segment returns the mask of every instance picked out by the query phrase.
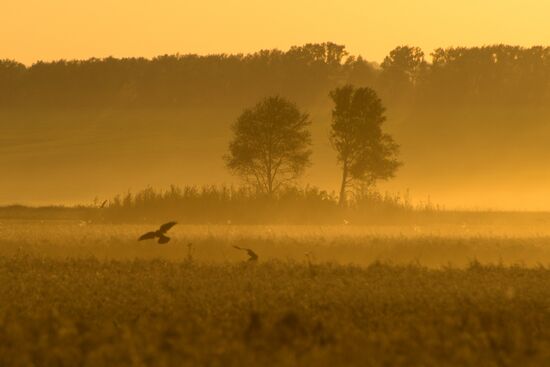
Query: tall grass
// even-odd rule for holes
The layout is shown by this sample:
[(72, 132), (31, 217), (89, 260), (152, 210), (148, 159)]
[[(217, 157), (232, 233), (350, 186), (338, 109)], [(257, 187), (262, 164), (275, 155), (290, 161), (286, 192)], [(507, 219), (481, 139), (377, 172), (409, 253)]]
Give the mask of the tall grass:
[(98, 223), (155, 223), (167, 220), (176, 220), (182, 224), (308, 224), (321, 225), (325, 224), (378, 225), (512, 225), (550, 225), (550, 212), (508, 212), (485, 210), (448, 210), (428, 201), (413, 205), (408, 193), (402, 194), (381, 193), (370, 188), (358, 190), (352, 195), (346, 207), (339, 207), (336, 194), (312, 186), (298, 187), (289, 187), (270, 197), (247, 187), (205, 185), (203, 186), (172, 186), (164, 190), (149, 188), (116, 196), (108, 201), (102, 206), (104, 200), (96, 199), (91, 205), (30, 207), (15, 205), (0, 207), (0, 220), (11, 219), (34, 220), (78, 220)]
[(228, 263), (216, 265), (187, 262), (174, 263), (163, 261), (100, 261), (94, 258), (57, 260), (26, 256), (0, 257), (0, 366), (342, 366), (547, 366), (550, 359), (549, 268), (526, 269), (521, 267), (487, 266), (473, 263), (466, 269), (447, 268), (435, 270), (417, 266), (392, 266), (376, 263), (364, 268), (321, 263), (268, 261), (257, 264)]
[(414, 209), (407, 196), (383, 194), (373, 191), (363, 191), (354, 196), (346, 207), (339, 207), (336, 195), (315, 187), (307, 186), (302, 188), (290, 187), (270, 196), (246, 187), (218, 186), (211, 186), (172, 186), (167, 190), (157, 190), (147, 188), (136, 193), (129, 192), (124, 195), (119, 195), (110, 201), (102, 213), (104, 219), (110, 221), (155, 221), (174, 218), (184, 223), (214, 223), (259, 224), (265, 223), (282, 224), (313, 224), (368, 222), (374, 223), (390, 219), (402, 219), (410, 215)]
[(178, 187), (174, 185), (164, 190), (154, 189), (150, 187), (134, 193), (126, 192), (104, 202), (98, 198), (88, 205), (64, 206), (59, 205), (36, 207), (13, 205), (0, 207), (0, 221), (12, 219), (25, 220), (68, 220), (99, 223), (156, 223), (166, 220), (176, 220), (181, 224), (240, 224), (255, 225), (260, 224), (325, 225), (402, 225), (423, 226), (442, 225), (537, 226), (550, 225), (550, 212), (503, 211), (481, 210), (449, 210), (428, 201), (413, 205), (408, 193), (402, 194), (382, 193), (369, 188), (357, 191), (352, 195), (346, 207), (339, 207), (337, 194), (311, 186), (299, 187), (289, 187), (270, 197), (246, 187), (222, 186), (211, 185)]

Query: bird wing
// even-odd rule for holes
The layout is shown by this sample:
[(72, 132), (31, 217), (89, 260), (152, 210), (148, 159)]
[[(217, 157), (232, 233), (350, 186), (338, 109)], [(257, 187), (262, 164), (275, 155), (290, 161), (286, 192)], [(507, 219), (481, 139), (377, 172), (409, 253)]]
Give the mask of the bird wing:
[(246, 249), (247, 253), (250, 258), (250, 260), (256, 260), (258, 259), (258, 255), (252, 250), (250, 249)]
[(148, 232), (144, 234), (140, 237), (139, 237), (138, 241), (146, 240), (151, 239), (153, 239), (157, 237), (156, 232), (154, 231), (150, 232)]
[(160, 226), (159, 230), (161, 233), (165, 233), (169, 230), (175, 225), (178, 223), (174, 221), (163, 224), (163, 225)]
[(164, 244), (170, 241), (170, 238), (161, 234), (158, 241), (159, 244)]
[(252, 249), (248, 248), (244, 248), (234, 245), (233, 246), (233, 247), (239, 250), (246, 251), (248, 256), (250, 257), (250, 260), (254, 260), (253, 261), (258, 259), (258, 256)]

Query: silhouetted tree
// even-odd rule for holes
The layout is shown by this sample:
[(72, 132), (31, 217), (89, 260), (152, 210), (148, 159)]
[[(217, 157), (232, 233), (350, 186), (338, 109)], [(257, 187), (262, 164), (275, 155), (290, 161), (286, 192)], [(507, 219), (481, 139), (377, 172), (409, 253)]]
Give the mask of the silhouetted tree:
[(346, 46), (336, 44), (329, 42), (318, 44), (306, 44), (302, 46), (292, 46), (286, 55), (297, 60), (305, 60), (308, 64), (319, 63), (329, 65), (340, 65), (342, 62), (344, 57), (348, 54), (344, 47)]
[(382, 67), (383, 75), (387, 75), (394, 79), (394, 81), (405, 84), (406, 83), (415, 84), (419, 76), (427, 65), (427, 64), (424, 58), (424, 53), (419, 47), (401, 46), (392, 50), (388, 56), (386, 56), (381, 66)]
[(411, 93), (421, 77), (426, 70), (428, 65), (424, 58), (424, 53), (419, 47), (401, 46), (392, 50), (388, 56), (386, 56), (381, 66), (382, 69), (380, 86), (387, 96), (393, 99), (399, 98)]
[(22, 88), (26, 69), (24, 65), (15, 61), (9, 60), (0, 60), (0, 107), (9, 106), (13, 107), (18, 102), (17, 98)]
[(382, 125), (386, 119), (384, 115), (385, 109), (375, 91), (369, 88), (355, 88), (349, 85), (330, 91), (330, 96), (335, 104), (332, 113), (332, 120), (330, 141), (337, 153), (338, 162), (342, 165), (343, 173), (339, 199), (340, 205), (345, 205), (347, 188), (356, 180), (364, 183), (373, 184), (378, 180), (393, 177), (395, 172), (401, 163), (395, 158), (398, 151), (398, 146), (390, 135), (382, 132)]
[(310, 163), (311, 145), (310, 133), (307, 128), (311, 123), (307, 114), (301, 112), (296, 105), (280, 97), (268, 97), (250, 109), (246, 109), (232, 126), (234, 137), (229, 146), (229, 154), (224, 157), (228, 168), (233, 172), (258, 187), (261, 191), (271, 195), (283, 185), (299, 177)]

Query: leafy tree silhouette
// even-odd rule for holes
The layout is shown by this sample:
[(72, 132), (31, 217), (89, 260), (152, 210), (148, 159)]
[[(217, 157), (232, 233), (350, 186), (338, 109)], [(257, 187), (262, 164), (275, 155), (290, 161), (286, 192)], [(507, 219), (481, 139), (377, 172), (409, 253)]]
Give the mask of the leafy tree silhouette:
[(234, 137), (229, 146), (229, 153), (224, 157), (228, 168), (234, 173), (240, 176), (257, 187), (260, 191), (271, 195), (283, 185), (292, 181), (299, 177), (310, 163), (311, 149), (310, 151), (311, 139), (308, 128), (311, 123), (307, 114), (301, 112), (295, 104), (281, 97), (276, 96), (266, 98), (250, 109), (246, 109), (232, 126)]
[(329, 94), (335, 104), (332, 113), (332, 120), (330, 141), (337, 153), (337, 158), (343, 169), (339, 201), (340, 205), (345, 205), (347, 189), (354, 181), (358, 181), (369, 184), (374, 184), (376, 180), (392, 178), (401, 164), (396, 158), (398, 151), (398, 146), (390, 135), (382, 132), (382, 125), (386, 119), (384, 115), (385, 109), (375, 91), (369, 88), (356, 88), (351, 85), (347, 85), (334, 90)]

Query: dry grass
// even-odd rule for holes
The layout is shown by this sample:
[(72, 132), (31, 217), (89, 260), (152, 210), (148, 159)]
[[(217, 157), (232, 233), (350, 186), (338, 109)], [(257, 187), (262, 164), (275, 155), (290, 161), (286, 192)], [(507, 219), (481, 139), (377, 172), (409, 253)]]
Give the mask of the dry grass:
[[(550, 270), (541, 264), (548, 264), (550, 239), (542, 233), (523, 228), (499, 237), (482, 228), (468, 236), (459, 229), (312, 227), (208, 227), (174, 227), (174, 242), (165, 247), (152, 243), (136, 243), (135, 238), (148, 226), (108, 226), (19, 222), (0, 225), (0, 366), (177, 366), (188, 365), (233, 366), (262, 365), (452, 366), (543, 365), (550, 357)], [(233, 243), (244, 243), (254, 247), (261, 256), (259, 264), (246, 264), (242, 252), (229, 249)], [(189, 240), (194, 244), (192, 253), (187, 252)]]
[(37, 222), (5, 221), (0, 223), (0, 255), (7, 256), (24, 254), (58, 259), (91, 257), (102, 260), (162, 259), (168, 261), (181, 261), (188, 256), (188, 243), (193, 243), (193, 253), (195, 260), (204, 263), (223, 263), (243, 260), (247, 257), (231, 246), (236, 245), (253, 248), (260, 256), (260, 260), (274, 260), (306, 262), (306, 254), (315, 262), (327, 262), (346, 265), (350, 264), (366, 266), (376, 261), (395, 264), (419, 264), (430, 267), (438, 267), (450, 265), (457, 267), (465, 266), (474, 261), (491, 264), (536, 266), (550, 264), (550, 227), (542, 226), (373, 226), (287, 226), (177, 225), (167, 234), (173, 238), (169, 244), (161, 246), (152, 241), (139, 242), (135, 241), (142, 233), (157, 228), (159, 224), (143, 225), (105, 225), (74, 221), (51, 221)]

